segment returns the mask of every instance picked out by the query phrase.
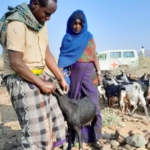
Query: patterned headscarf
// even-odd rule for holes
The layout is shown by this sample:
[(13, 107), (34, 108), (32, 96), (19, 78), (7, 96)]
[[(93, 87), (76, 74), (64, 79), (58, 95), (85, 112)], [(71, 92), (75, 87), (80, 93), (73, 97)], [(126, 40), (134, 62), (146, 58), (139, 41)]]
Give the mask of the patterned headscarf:
[(44, 25), (41, 25), (36, 19), (33, 15), (28, 6), (26, 3), (21, 4), (23, 5), (18, 5), (18, 6), (14, 8), (12, 7), (8, 7), (8, 9), (9, 11), (5, 14), (4, 15), (0, 20), (0, 43), (2, 46), (6, 46), (6, 36), (7, 24), (11, 21), (19, 21), (24, 23), (25, 25), (33, 30), (38, 31), (42, 29)]

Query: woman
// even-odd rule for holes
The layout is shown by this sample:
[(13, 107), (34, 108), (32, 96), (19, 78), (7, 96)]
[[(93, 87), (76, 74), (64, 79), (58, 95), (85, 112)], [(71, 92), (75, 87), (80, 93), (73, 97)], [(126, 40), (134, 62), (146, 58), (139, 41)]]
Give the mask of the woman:
[[(83, 142), (88, 143), (95, 143), (95, 144), (98, 148), (102, 142), (100, 142), (101, 136), (102, 120), (99, 109), (99, 101), (98, 103), (99, 97), (99, 93), (96, 86), (101, 84), (101, 75), (100, 68), (98, 60), (96, 53), (96, 47), (91, 33), (87, 31), (87, 21), (83, 11), (79, 10), (77, 10), (70, 16), (68, 21), (67, 24), (67, 32), (63, 39), (59, 59), (58, 65), (61, 71), (66, 68), (70, 70), (71, 71), (70, 80), (70, 87), (69, 96), (70, 98), (79, 99), (86, 96), (91, 97), (92, 99), (95, 103), (97, 108), (98, 120), (95, 127), (95, 131), (92, 127), (83, 127), (82, 130), (82, 134)], [(96, 137), (94, 136), (96, 131)]]

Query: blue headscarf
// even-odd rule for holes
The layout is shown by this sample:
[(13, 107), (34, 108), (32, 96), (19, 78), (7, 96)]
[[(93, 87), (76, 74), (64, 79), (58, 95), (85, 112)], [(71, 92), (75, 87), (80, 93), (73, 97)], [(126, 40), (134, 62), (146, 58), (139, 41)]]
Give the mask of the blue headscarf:
[[(74, 12), (73, 13), (69, 18), (67, 24), (67, 29), (66, 34), (63, 39), (62, 44), (60, 49), (60, 53), (59, 57), (58, 66), (59, 68), (63, 68), (71, 65), (79, 59), (83, 53), (87, 46), (89, 40), (93, 37), (91, 33), (86, 30), (88, 30), (87, 21), (85, 14), (80, 10), (78, 10)], [(75, 16), (76, 13), (80, 13), (83, 17), (84, 24), (82, 30), (78, 33), (75, 32), (72, 27), (73, 22), (75, 18), (77, 19), (81, 19), (76, 17)]]

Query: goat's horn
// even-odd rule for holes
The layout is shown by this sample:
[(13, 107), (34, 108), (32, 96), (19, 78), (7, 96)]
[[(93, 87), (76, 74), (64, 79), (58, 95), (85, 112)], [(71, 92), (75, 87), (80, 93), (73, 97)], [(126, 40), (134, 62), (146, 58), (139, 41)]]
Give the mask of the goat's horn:
[(122, 72), (124, 71), (120, 70), (122, 74), (124, 73)]

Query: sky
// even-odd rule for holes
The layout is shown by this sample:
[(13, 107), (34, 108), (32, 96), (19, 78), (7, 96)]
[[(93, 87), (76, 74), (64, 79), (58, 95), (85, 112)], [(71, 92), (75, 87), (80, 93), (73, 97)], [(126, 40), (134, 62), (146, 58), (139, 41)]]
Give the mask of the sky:
[[(88, 24), (88, 29), (93, 35), (96, 44), (96, 48), (97, 52), (106, 50), (123, 49), (135, 49), (139, 51), (143, 45), (146, 50), (150, 50), (150, 13), (149, 9), (150, 5), (150, 0), (92, 0), (58, 0), (58, 8), (56, 12), (52, 15), (50, 21), (47, 22), (48, 27), (48, 31), (49, 43), (50, 49), (55, 58), (58, 58), (59, 56), (62, 39), (66, 32), (66, 27), (67, 21), (72, 12), (78, 9), (83, 10), (87, 18)], [(7, 6), (15, 6), (24, 2), (29, 3), (29, 0), (4, 0), (0, 6), (0, 18), (7, 10)], [(2, 53), (2, 49), (0, 46), (0, 54)]]

